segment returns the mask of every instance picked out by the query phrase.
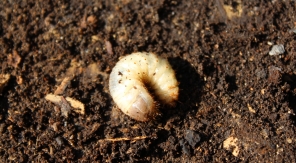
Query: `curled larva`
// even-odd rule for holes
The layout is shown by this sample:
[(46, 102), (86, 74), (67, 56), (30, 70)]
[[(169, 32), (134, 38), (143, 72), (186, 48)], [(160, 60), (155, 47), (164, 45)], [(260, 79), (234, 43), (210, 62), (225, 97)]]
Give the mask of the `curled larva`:
[(156, 107), (155, 102), (151, 93), (156, 96), (158, 100), (166, 104), (170, 105), (174, 105), (178, 97), (179, 88), (178, 87), (178, 83), (176, 79), (174, 71), (167, 60), (157, 56), (157, 55), (151, 53), (141, 52), (137, 52), (121, 58), (113, 69), (110, 75), (109, 83), (109, 87), (110, 93), (113, 99), (122, 112), (128, 115), (134, 119), (140, 121), (147, 121), (151, 119), (158, 111)]

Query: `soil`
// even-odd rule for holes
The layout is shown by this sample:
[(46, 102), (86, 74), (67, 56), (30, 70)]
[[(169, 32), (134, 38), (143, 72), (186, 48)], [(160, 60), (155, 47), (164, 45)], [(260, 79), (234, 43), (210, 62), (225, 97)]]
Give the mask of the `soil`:
[[(7, 82), (0, 82), (0, 162), (160, 162), (296, 162), (295, 114), (296, 110), (296, 54), (295, 49), (296, 41), (295, 1), (267, 1), (195, 0), (181, 1), (157, 0), (135, 1), (128, 0), (108, 1), (77, 0), (69, 2), (65, 0), (53, 1), (48, 0), (42, 1), (26, 0), (22, 1), (2, 0), (0, 4), (0, 59), (1, 63), (0, 74), (10, 76)], [(139, 51), (151, 52), (168, 59), (176, 73), (180, 88), (178, 104), (172, 108), (160, 104), (160, 114), (149, 122), (138, 122), (125, 115), (117, 108), (110, 95), (108, 87), (109, 74), (120, 57)], [(73, 107), (67, 105), (66, 96), (85, 104), (85, 111), (72, 111)], [(58, 87), (61, 91), (55, 93), (62, 101), (57, 104), (46, 100), (45, 95), (54, 94)], [(274, 55), (268, 55), (274, 45), (283, 45), (285, 50)], [(62, 114), (65, 108), (70, 109), (69, 115)]]

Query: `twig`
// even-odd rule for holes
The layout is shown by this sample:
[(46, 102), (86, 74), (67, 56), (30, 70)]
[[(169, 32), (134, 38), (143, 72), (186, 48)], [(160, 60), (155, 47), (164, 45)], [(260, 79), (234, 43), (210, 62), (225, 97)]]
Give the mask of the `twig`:
[(108, 138), (99, 140), (99, 142), (111, 141), (111, 142), (126, 141), (133, 141), (142, 140), (150, 137), (144, 136), (136, 136), (138, 137), (128, 138), (123, 138), (125, 137), (121, 138)]

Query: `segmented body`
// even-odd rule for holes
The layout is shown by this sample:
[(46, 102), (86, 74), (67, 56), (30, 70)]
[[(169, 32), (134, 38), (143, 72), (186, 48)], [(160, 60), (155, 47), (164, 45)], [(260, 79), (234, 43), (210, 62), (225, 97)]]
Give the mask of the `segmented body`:
[(179, 93), (178, 83), (176, 79), (174, 71), (167, 60), (160, 57), (154, 54), (150, 53), (143, 53), (139, 52), (131, 54), (120, 59), (110, 74), (109, 85), (110, 92), (113, 99), (120, 109), (126, 114), (135, 119), (139, 121), (148, 121), (157, 113), (157, 109), (152, 94), (158, 97), (157, 99), (166, 104), (170, 105), (174, 105), (176, 100), (178, 99), (178, 91)]

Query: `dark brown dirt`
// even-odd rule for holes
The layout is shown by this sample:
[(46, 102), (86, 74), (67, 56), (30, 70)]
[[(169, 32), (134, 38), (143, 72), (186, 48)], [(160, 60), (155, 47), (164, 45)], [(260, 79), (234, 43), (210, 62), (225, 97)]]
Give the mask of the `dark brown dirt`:
[[(190, 0), (186, 1), (148, 0), (143, 2), (127, 0), (94, 2), (90, 0), (69, 2), (65, 0), (53, 1), (42, 1), (26, 0), (22, 1), (2, 0), (0, 4), (0, 59), (1, 63), (0, 74), (11, 74), (10, 79), (0, 95), (0, 162), (132, 162), (296, 162), (296, 138), (295, 134), (296, 90), (296, 48), (295, 19), (296, 5), (294, 1), (262, 1), (252, 0), (243, 2), (226, 0)], [(180, 83), (180, 97), (176, 108), (159, 107), (162, 113), (151, 122), (143, 123), (132, 120), (117, 109), (109, 93), (108, 86), (108, 75), (120, 57), (136, 51), (149, 51), (168, 58)], [(66, 119), (60, 112), (60, 108), (45, 99), (45, 95), (53, 93), (67, 75), (73, 77), (61, 96), (75, 98), (85, 104), (85, 115), (72, 112)], [(286, 50), (283, 54), (272, 56), (268, 54), (274, 44), (283, 44)], [(230, 139), (236, 140), (227, 146)], [(112, 52), (109, 48), (108, 40), (112, 46)], [(90, 64), (95, 64), (95, 68), (90, 68)]]

